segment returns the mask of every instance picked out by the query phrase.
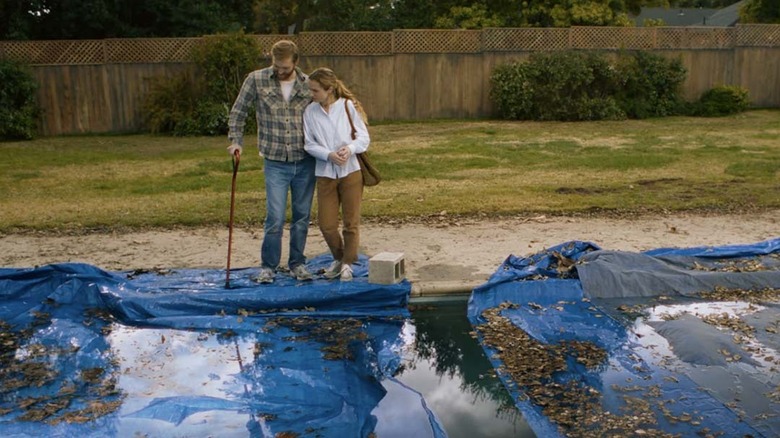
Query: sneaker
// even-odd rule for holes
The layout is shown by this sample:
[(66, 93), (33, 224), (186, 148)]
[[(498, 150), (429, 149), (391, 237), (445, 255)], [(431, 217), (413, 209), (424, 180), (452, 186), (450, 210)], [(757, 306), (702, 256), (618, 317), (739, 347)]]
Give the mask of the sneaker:
[(342, 266), (342, 262), (338, 260), (334, 260), (325, 271), (322, 275), (327, 279), (335, 279), (341, 275)]
[(340, 276), (340, 280), (343, 281), (351, 281), (353, 278), (353, 272), (351, 266), (348, 264), (344, 264), (341, 269)]
[(306, 268), (303, 264), (301, 264), (296, 266), (290, 270), (290, 275), (294, 278), (299, 281), (308, 281), (313, 279), (312, 275)]
[(272, 283), (274, 280), (274, 271), (270, 268), (262, 267), (258, 275), (253, 279), (257, 282), (265, 284)]

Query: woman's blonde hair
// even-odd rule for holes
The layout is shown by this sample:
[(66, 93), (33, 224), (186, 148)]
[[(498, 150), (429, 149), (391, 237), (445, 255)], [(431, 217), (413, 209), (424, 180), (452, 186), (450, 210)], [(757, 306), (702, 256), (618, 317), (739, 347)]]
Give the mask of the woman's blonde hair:
[(309, 75), (309, 79), (317, 82), (326, 90), (333, 89), (335, 98), (344, 98), (352, 101), (359, 114), (365, 123), (368, 124), (367, 116), (362, 106), (355, 96), (334, 73), (331, 69), (325, 68), (318, 68)]

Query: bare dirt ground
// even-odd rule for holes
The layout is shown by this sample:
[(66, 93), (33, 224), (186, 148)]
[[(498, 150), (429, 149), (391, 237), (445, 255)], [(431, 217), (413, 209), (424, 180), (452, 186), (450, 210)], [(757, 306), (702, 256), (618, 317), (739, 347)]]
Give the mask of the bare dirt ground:
[[(510, 219), (456, 219), (443, 216), (422, 224), (366, 224), (362, 225), (361, 250), (369, 256), (384, 251), (405, 253), (406, 276), (418, 290), (423, 287), (430, 293), (466, 290), (485, 281), (507, 256), (531, 254), (551, 246), (571, 240), (583, 240), (595, 243), (605, 249), (639, 251), (662, 247), (687, 247), (750, 243), (780, 237), (780, 210), (747, 215), (694, 215), (652, 216), (628, 219), (565, 217), (521, 217)], [(62, 235), (13, 234), (0, 236), (0, 267), (30, 267), (52, 263), (84, 262), (109, 270), (168, 268), (224, 268), (226, 264), (228, 231), (226, 227), (120, 233), (104, 233), (73, 236)], [(256, 266), (259, 261), (259, 250), (262, 238), (262, 228), (252, 229), (234, 228), (232, 268)], [(314, 256), (326, 252), (327, 248), (317, 228), (311, 227), (307, 247), (307, 255)]]

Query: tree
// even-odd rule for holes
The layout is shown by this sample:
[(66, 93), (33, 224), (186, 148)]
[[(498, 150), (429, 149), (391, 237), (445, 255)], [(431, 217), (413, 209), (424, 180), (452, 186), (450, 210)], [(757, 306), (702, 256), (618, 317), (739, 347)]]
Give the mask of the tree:
[(392, 12), (392, 0), (326, 0), (319, 2), (315, 9), (316, 13), (307, 19), (303, 30), (310, 31), (385, 31), (393, 29)]
[(567, 27), (575, 25), (582, 26), (626, 26), (631, 25), (627, 12), (631, 11), (639, 2), (631, 3), (621, 0), (565, 0), (561, 2), (553, 0), (531, 0), (521, 11), (521, 25), (536, 27)]
[(486, 7), (482, 4), (476, 3), (469, 7), (458, 6), (452, 7), (447, 15), (438, 17), (435, 19), (434, 27), (448, 29), (456, 28), (465, 29), (480, 29), (488, 27), (499, 27), (503, 25), (503, 20), (494, 14), (489, 15)]
[(287, 34), (289, 29), (295, 32), (300, 32), (303, 27), (304, 22), (313, 5), (313, 1), (309, 0), (256, 0), (253, 5), (252, 11), (253, 21), (250, 28), (252, 32), (276, 34)]
[(780, 24), (780, 0), (747, 0), (746, 4), (740, 9), (740, 18), (743, 23), (759, 23)]
[(160, 37), (197, 36), (241, 29), (251, 25), (253, 0), (233, 0), (229, 1), (207, 0), (0, 0), (0, 39), (72, 39), (126, 37)]
[(26, 4), (17, 0), (0, 0), (0, 39), (13, 40), (19, 40), (26, 39), (29, 34), (29, 27), (30, 23), (27, 17), (27, 12), (28, 8)]

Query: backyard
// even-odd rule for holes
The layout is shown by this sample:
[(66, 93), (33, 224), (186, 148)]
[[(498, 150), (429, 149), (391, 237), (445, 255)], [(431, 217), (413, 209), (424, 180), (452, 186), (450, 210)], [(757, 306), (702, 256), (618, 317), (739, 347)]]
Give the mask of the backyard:
[[(365, 189), (362, 249), (368, 254), (391, 250), (406, 252), (410, 279), (422, 281), (482, 281), (510, 253), (534, 252), (569, 239), (591, 240), (610, 249), (641, 250), (664, 246), (714, 245), (755, 241), (778, 236), (780, 200), (780, 111), (758, 110), (724, 118), (669, 118), (621, 122), (555, 123), (450, 120), (371, 125), (373, 157), (386, 178), (379, 186)], [(182, 138), (141, 135), (119, 136), (64, 136), (0, 145), (0, 265), (27, 266), (69, 261), (83, 261), (108, 269), (167, 267), (224, 267), (232, 168), (223, 137)], [(261, 161), (248, 145), (239, 165), (233, 267), (257, 264), (264, 204)], [(307, 252), (313, 255), (325, 252), (326, 248), (313, 222)]]

